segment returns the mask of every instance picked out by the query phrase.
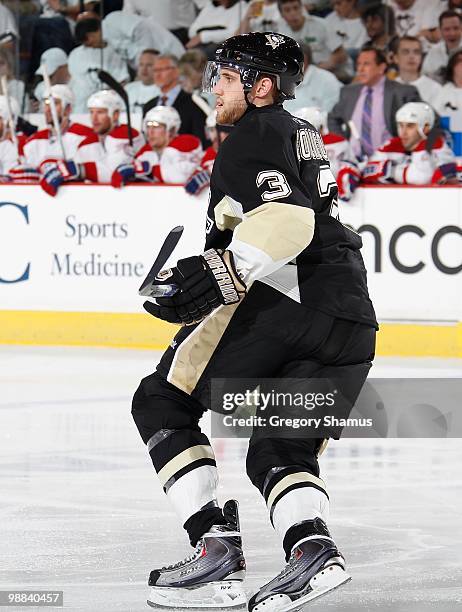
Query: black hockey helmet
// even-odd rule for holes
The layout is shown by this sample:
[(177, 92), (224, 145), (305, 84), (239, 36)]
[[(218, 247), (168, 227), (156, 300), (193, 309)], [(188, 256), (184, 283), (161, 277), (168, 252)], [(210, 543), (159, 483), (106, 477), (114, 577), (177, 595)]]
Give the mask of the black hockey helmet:
[(234, 36), (226, 40), (215, 52), (215, 60), (208, 62), (204, 72), (203, 87), (204, 92), (212, 93), (215, 85), (220, 77), (220, 67), (225, 66), (238, 71), (245, 91), (251, 90), (260, 74), (266, 74), (275, 75), (282, 100), (295, 98), (295, 87), (300, 84), (303, 78), (304, 64), (304, 58), (303, 53), (298, 43), (290, 37), (274, 32), (253, 32), (251, 33)]

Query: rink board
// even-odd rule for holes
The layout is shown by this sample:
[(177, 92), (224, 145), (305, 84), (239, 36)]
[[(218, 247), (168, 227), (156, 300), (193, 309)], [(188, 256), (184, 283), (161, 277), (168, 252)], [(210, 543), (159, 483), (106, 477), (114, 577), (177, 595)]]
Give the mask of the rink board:
[[(159, 349), (167, 346), (176, 329), (143, 313), (137, 291), (165, 236), (174, 225), (185, 225), (185, 231), (171, 261), (202, 250), (206, 213), (207, 195), (196, 198), (187, 195), (181, 187), (136, 185), (118, 191), (106, 186), (73, 185), (64, 188), (54, 200), (34, 186), (3, 186), (0, 207), (0, 343), (20, 344), (89, 345)], [(387, 188), (360, 189), (352, 202), (341, 209), (341, 219), (361, 233), (370, 291), (381, 325), (378, 353), (384, 355), (409, 355), (462, 356), (462, 294), (460, 281), (462, 262), (462, 193), (460, 188)]]

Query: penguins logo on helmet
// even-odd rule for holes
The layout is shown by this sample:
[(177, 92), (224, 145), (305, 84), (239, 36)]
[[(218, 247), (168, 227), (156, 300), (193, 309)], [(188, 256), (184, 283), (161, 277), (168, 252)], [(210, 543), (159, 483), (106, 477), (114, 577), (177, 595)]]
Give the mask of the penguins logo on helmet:
[(277, 34), (266, 34), (266, 37), (268, 41), (266, 44), (272, 47), (272, 49), (277, 49), (280, 45), (284, 43), (284, 38), (281, 36)]

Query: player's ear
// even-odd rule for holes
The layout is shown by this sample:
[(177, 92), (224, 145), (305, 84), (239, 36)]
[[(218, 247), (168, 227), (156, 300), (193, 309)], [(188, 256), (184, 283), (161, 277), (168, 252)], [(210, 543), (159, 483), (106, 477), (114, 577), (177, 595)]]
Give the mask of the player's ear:
[(258, 97), (266, 97), (271, 91), (273, 87), (273, 81), (270, 77), (264, 76), (259, 79), (256, 85), (256, 92), (255, 92)]

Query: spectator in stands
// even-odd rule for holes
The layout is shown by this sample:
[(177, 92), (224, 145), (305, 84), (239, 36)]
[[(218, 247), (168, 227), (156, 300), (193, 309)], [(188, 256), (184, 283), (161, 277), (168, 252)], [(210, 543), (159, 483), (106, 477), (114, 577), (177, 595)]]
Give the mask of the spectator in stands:
[[(79, 14), (85, 11), (98, 12), (99, 15), (99, 0), (40, 0), (40, 4), (42, 8), (41, 17), (51, 17), (62, 16), (74, 21), (78, 19)], [(117, 5), (123, 5), (123, 0), (103, 0), (104, 4), (103, 14), (106, 14), (112, 10), (116, 10), (122, 7)]]
[[(60, 131), (60, 139), (58, 137), (53, 122), (50, 98), (44, 98), (44, 111), (47, 128), (38, 131), (27, 140), (23, 147), (25, 162), (27, 166), (39, 169), (43, 163), (65, 159), (73, 159), (80, 143), (92, 133), (91, 129), (87, 126), (71, 121), (74, 98), (72, 91), (66, 84), (52, 85), (51, 93), (56, 109)], [(60, 144), (61, 138), (62, 148)]]
[[(44, 51), (52, 47), (59, 47), (69, 54), (75, 45), (74, 32), (75, 24), (74, 19), (80, 10), (77, 0), (71, 0), (65, 3), (57, 0), (41, 0), (40, 3), (41, 15), (28, 16), (20, 22), (22, 40), (21, 49), (22, 53), (30, 54), (29, 73), (32, 77), (38, 67), (40, 58)], [(24, 31), (24, 24), (27, 29)]]
[(206, 94), (202, 93), (202, 80), (203, 74), (207, 61), (207, 57), (203, 52), (198, 49), (193, 49), (186, 52), (180, 59), (178, 65), (180, 73), (180, 77), (183, 90), (193, 96), (193, 101), (203, 109), (207, 116), (210, 114), (215, 106), (215, 96), (212, 94)]
[[(36, 75), (41, 76), (42, 80), (37, 84), (34, 90), (34, 96), (37, 102), (37, 103), (44, 99), (44, 84), (42, 70), (42, 66), (45, 65), (50, 81), (51, 85), (60, 84), (68, 84), (70, 79), (70, 74), (68, 68), (68, 56), (63, 50), (57, 47), (52, 47), (43, 53), (40, 60), (40, 66), (36, 71)], [(38, 106), (33, 109), (38, 111)]]
[(360, 52), (357, 62), (357, 82), (343, 87), (340, 93), (340, 99), (331, 112), (328, 119), (329, 130), (335, 133), (341, 134), (348, 138), (352, 137), (352, 146), (355, 156), (359, 158), (368, 157), (385, 141), (392, 135), (397, 134), (395, 115), (397, 109), (407, 102), (420, 100), (418, 92), (415, 87), (394, 82), (385, 77), (387, 66), (384, 54), (379, 50), (374, 48), (370, 49), (365, 48)]
[(438, 23), (439, 10), (438, 3), (431, 0), (389, 0), (389, 3), (393, 9), (395, 14), (397, 32), (400, 37), (406, 35), (415, 36), (419, 38), (425, 38), (428, 42), (433, 43), (438, 42), (439, 38)]
[(369, 159), (362, 173), (362, 180), (367, 183), (391, 183), (421, 185), (432, 184), (440, 184), (448, 182), (456, 182), (456, 162), (453, 154), (441, 136), (432, 142), (427, 137), (435, 121), (435, 115), (433, 109), (426, 103), (406, 103), (396, 112), (396, 119), (398, 126), (398, 137), (392, 138), (374, 152)]
[(22, 108), (25, 91), (25, 86), (23, 81), (14, 78), (14, 60), (12, 52), (10, 49), (4, 46), (0, 46), (0, 76), (6, 76), (7, 82), (7, 87), (8, 95), (16, 99)]
[(390, 55), (396, 44), (398, 39), (396, 33), (394, 12), (392, 8), (379, 2), (366, 7), (362, 12), (362, 20), (365, 26), (367, 34), (369, 38), (363, 47), (374, 47), (382, 51), (389, 62)]
[(123, 11), (128, 13), (140, 15), (144, 17), (155, 17), (158, 23), (173, 33), (180, 41), (184, 46), (188, 40), (188, 29), (191, 25), (196, 17), (197, 13), (197, 9), (201, 9), (209, 0), (124, 0)]
[(454, 10), (459, 13), (462, 14), (462, 0), (448, 0), (446, 6), (445, 5), (445, 10)]
[(15, 19), (13, 13), (7, 7), (0, 3), (0, 45), (5, 46), (12, 48), (14, 45), (14, 38), (18, 36), (18, 31)]
[(461, 14), (462, 14), (462, 0), (446, 0), (444, 4), (445, 4), (444, 9), (447, 10), (453, 10)]
[(134, 143), (130, 144), (128, 125), (119, 125), (120, 113), (123, 107), (123, 103), (120, 97), (111, 90), (101, 90), (91, 95), (87, 102), (92, 126), (88, 136), (81, 141), (74, 156), (58, 163), (47, 164), (40, 183), (42, 188), (51, 196), (55, 196), (63, 183), (79, 180), (87, 180), (100, 183), (109, 183), (114, 170), (123, 162), (127, 160), (131, 149), (137, 150), (143, 144), (143, 139), (137, 130), (132, 128), (131, 133)]
[(440, 29), (442, 37), (441, 41), (431, 47), (426, 56), (423, 65), (423, 72), (430, 76), (442, 77), (447, 65), (450, 54), (462, 46), (462, 15), (452, 10), (449, 10), (442, 13), (439, 18)]
[(13, 128), (15, 129), (16, 120), (19, 113), (19, 104), (15, 99), (10, 97), (7, 104), (6, 96), (0, 95), (0, 183), (12, 180), (8, 176), (11, 169), (18, 165), (19, 157), (19, 152), (13, 141), (13, 137), (11, 131), (11, 126), (9, 122), (10, 114), (8, 111), (8, 104), (12, 117)]
[(128, 93), (131, 111), (137, 113), (141, 113), (144, 105), (147, 101), (159, 95), (161, 91), (154, 81), (154, 71), (155, 59), (159, 54), (155, 49), (145, 49), (141, 54), (139, 59), (136, 80), (126, 85), (125, 88)]
[(435, 110), (442, 116), (456, 115), (458, 117), (460, 126), (460, 118), (462, 115), (462, 49), (454, 52), (448, 63), (445, 78), (445, 83), (438, 97), (435, 102)]
[(234, 34), (240, 34), (259, 31), (261, 32), (270, 31), (276, 32), (280, 31), (282, 20), (279, 10), (277, 0), (252, 0), (249, 4), (248, 8), (242, 20), (238, 29)]
[(192, 95), (182, 89), (180, 81), (180, 75), (177, 57), (170, 55), (160, 55), (155, 59), (154, 74), (155, 84), (161, 89), (161, 95), (149, 102), (145, 107), (145, 111), (155, 106), (173, 106), (178, 112), (181, 118), (180, 134), (191, 134), (197, 136), (205, 145), (204, 127), (207, 114), (202, 107), (198, 105)]
[(46, 18), (63, 16), (75, 19), (80, 11), (80, 0), (66, 0), (66, 4), (60, 0), (40, 0), (40, 4), (42, 8), (41, 16)]
[(148, 111), (143, 122), (143, 129), (147, 143), (136, 153), (134, 161), (123, 164), (118, 167), (112, 176), (111, 183), (116, 188), (136, 179), (149, 179), (156, 182), (179, 184), (184, 184), (200, 162), (203, 153), (200, 140), (195, 136), (188, 134), (180, 135), (178, 132), (181, 122), (178, 112), (173, 107), (157, 106)]
[(344, 62), (347, 58), (345, 50), (334, 41), (330, 41), (328, 36), (327, 29), (324, 19), (307, 13), (301, 0), (278, 0), (279, 8), (283, 21), (280, 32), (295, 39), (300, 43), (302, 42), (310, 45), (312, 51), (313, 63), (324, 69), (331, 69)]
[(303, 0), (305, 9), (311, 14), (321, 17), (324, 17), (331, 12), (331, 0)]
[(232, 130), (232, 126), (217, 125), (216, 120), (216, 111), (214, 111), (207, 117), (206, 124), (206, 137), (212, 144), (205, 151), (199, 165), (194, 171), (185, 184), (185, 191), (191, 195), (198, 196), (205, 188), (209, 187), (211, 175), (219, 147), (224, 141)]
[(240, 23), (240, 16), (244, 14), (247, 9), (247, 4), (242, 0), (207, 0), (207, 2), (189, 28), (189, 41), (186, 45), (186, 49), (200, 48), (206, 53), (208, 57), (213, 58), (215, 50), (219, 44), (229, 37), (233, 35), (238, 28)]
[(434, 80), (425, 75), (421, 74), (421, 69), (423, 57), (422, 43), (417, 37), (405, 36), (399, 39), (397, 50), (394, 56), (395, 62), (398, 68), (398, 76), (395, 81), (404, 84), (412, 85), (418, 89), (421, 100), (434, 107), (435, 101), (441, 90), (441, 85)]
[(201, 89), (203, 73), (208, 60), (206, 55), (198, 49), (192, 49), (181, 56), (179, 60), (178, 67), (180, 72), (182, 87), (186, 92), (191, 93), (198, 91)]
[(324, 111), (330, 111), (339, 99), (342, 84), (332, 73), (316, 66), (312, 62), (311, 46), (302, 42), (301, 46), (304, 56), (304, 75), (302, 83), (296, 89), (296, 95), (295, 99), (284, 102), (284, 108), (292, 113), (300, 108), (310, 106), (315, 106)]
[(356, 59), (358, 50), (364, 45), (367, 39), (367, 33), (361, 19), (359, 11), (357, 7), (357, 0), (332, 0), (332, 4), (334, 11), (325, 17), (325, 21), (327, 28), (329, 39), (335, 42), (331, 46), (343, 47), (346, 51), (348, 55), (347, 60), (341, 68), (351, 77), (354, 73), (354, 67), (352, 58)]
[(158, 24), (155, 17), (146, 18), (125, 13), (121, 11), (113, 11), (107, 15), (103, 21), (103, 31), (105, 38), (109, 40), (120, 56), (126, 60), (132, 69), (136, 69), (140, 56), (144, 49), (152, 48), (164, 54), (172, 54), (180, 57), (184, 51), (184, 47), (176, 37), (164, 27)]
[(103, 40), (101, 22), (93, 17), (78, 22), (75, 31), (76, 40), (80, 45), (70, 53), (68, 64), (71, 79), (70, 83), (75, 95), (75, 112), (82, 113), (86, 112), (87, 108), (86, 104), (89, 97), (101, 88), (101, 83), (97, 75), (98, 69), (103, 69), (110, 73), (115, 79), (123, 84), (129, 80), (129, 73), (125, 62), (110, 43)]

